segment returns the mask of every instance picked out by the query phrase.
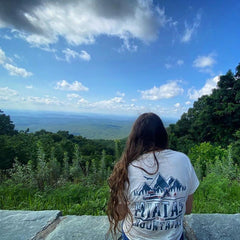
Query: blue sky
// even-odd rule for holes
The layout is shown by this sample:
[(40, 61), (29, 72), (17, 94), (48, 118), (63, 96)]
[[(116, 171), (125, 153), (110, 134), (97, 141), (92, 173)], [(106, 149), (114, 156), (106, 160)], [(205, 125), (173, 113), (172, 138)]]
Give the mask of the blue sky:
[(234, 69), (240, 61), (240, 50), (239, 46), (240, 30), (239, 26), (240, 18), (239, 14), (240, 2), (236, 0), (224, 1), (193, 1), (109, 0), (72, 0), (68, 1), (56, 0), (17, 1), (5, 0), (0, 2), (0, 109), (5, 110), (15, 109), (24, 110), (35, 110), (62, 111), (85, 113), (89, 112), (94, 113), (134, 115), (148, 111), (152, 111), (164, 117), (174, 117), (179, 118), (201, 95), (210, 94), (219, 79), (219, 75), (224, 74), (230, 69)]

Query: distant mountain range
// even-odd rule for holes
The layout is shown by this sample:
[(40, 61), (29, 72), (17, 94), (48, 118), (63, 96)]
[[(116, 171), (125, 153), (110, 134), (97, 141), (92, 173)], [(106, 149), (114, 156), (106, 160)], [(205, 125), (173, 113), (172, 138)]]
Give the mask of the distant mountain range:
[[(85, 114), (54, 112), (32, 111), (15, 111), (11, 110), (5, 111), (4, 109), (5, 114), (9, 115), (14, 124), (17, 130), (24, 130), (29, 129), (30, 132), (34, 132), (43, 129), (47, 131), (54, 132), (61, 130), (69, 131), (70, 134), (79, 135), (91, 139), (119, 139), (127, 137), (130, 133), (131, 127), (136, 118), (137, 117), (123, 116), (110, 115), (90, 114)], [(163, 119), (165, 126), (176, 122), (176, 119)]]

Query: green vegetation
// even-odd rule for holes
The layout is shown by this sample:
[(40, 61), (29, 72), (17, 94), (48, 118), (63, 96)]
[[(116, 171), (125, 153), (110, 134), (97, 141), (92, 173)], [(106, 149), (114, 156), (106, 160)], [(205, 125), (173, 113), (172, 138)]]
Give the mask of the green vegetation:
[[(117, 140), (92, 140), (79, 136), (75, 136), (66, 131), (60, 131), (54, 133), (43, 130), (32, 133), (28, 131), (17, 131), (9, 116), (0, 111), (0, 209), (19, 209), (30, 210), (59, 209), (65, 214), (75, 214), (80, 215), (84, 214), (99, 215), (105, 214), (106, 207), (109, 191), (106, 181), (113, 167), (114, 163), (120, 156), (127, 139)], [(230, 71), (221, 77), (217, 87), (210, 96), (203, 96), (196, 101), (193, 107), (188, 110), (177, 123), (168, 127), (170, 148), (185, 152), (190, 158), (201, 183), (195, 194), (194, 213), (235, 213), (240, 212), (240, 65), (237, 66), (235, 75)]]

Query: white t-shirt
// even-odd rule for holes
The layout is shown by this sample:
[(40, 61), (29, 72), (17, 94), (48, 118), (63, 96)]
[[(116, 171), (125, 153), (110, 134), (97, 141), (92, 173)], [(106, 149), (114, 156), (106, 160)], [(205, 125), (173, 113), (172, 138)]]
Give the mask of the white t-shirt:
[(199, 182), (191, 163), (188, 157), (182, 153), (167, 149), (159, 152), (154, 152), (159, 163), (159, 169), (157, 173), (153, 175), (147, 173), (139, 168), (140, 167), (151, 173), (155, 172), (157, 168), (153, 153), (148, 153), (143, 155), (138, 159), (132, 162), (128, 168), (128, 174), (130, 185), (127, 194), (129, 202), (128, 206), (133, 216), (133, 226), (130, 217), (126, 217), (123, 223), (123, 230), (128, 238), (131, 240), (156, 239), (167, 240), (176, 240), (180, 239), (183, 229), (183, 217), (185, 213), (186, 201), (189, 195), (194, 193), (198, 186)]

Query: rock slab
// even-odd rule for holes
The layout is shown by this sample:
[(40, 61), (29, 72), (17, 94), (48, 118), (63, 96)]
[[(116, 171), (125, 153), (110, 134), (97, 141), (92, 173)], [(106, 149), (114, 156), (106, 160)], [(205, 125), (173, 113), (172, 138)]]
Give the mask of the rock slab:
[(0, 240), (29, 240), (34, 239), (36, 235), (46, 229), (50, 225), (57, 219), (58, 219), (62, 212), (56, 210), (50, 211), (16, 211), (0, 210)]
[[(104, 240), (109, 226), (108, 220), (106, 216), (61, 216), (61, 211), (14, 211), (0, 210), (0, 239), (3, 240)], [(240, 240), (240, 214), (193, 214), (185, 216), (185, 234), (188, 240)], [(110, 237), (106, 239), (111, 239)]]
[(55, 229), (54, 231), (49, 234), (46, 238), (46, 240), (80, 240), (78, 239), (85, 240), (104, 240), (109, 227), (109, 225), (108, 220), (106, 216), (67, 216), (65, 217), (60, 217), (62, 218), (59, 224)]
[(240, 214), (193, 214), (185, 216), (185, 219), (188, 225), (194, 232), (196, 236), (197, 240), (207, 240), (205, 239), (214, 240), (240, 240)]

